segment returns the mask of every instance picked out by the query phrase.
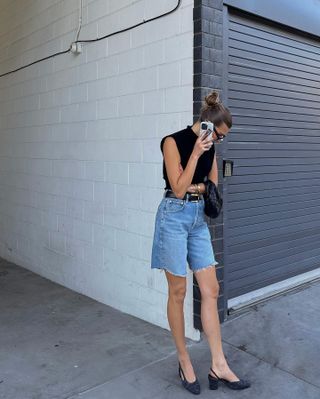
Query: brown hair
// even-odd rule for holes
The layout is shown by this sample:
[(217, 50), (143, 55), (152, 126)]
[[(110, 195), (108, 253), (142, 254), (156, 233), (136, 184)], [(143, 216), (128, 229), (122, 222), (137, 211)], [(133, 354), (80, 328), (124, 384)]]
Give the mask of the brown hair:
[(232, 117), (230, 112), (228, 108), (224, 106), (220, 100), (219, 95), (219, 91), (213, 90), (207, 95), (205, 97), (204, 103), (201, 108), (200, 113), (199, 121), (201, 122), (207, 120), (213, 122), (217, 127), (223, 123), (227, 125), (229, 129), (232, 127)]

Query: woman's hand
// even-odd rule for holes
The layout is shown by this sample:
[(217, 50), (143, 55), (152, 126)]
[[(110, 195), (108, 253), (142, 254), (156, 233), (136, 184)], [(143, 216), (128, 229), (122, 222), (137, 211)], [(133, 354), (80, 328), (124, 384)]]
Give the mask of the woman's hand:
[(201, 194), (205, 193), (205, 184), (201, 182), (201, 183), (196, 184), (192, 184), (187, 188), (187, 192), (192, 193), (198, 193), (198, 187), (197, 187), (198, 185), (200, 190), (199, 193)]
[(202, 152), (209, 150), (213, 144), (212, 132), (208, 130), (207, 132), (197, 138), (197, 139), (194, 146), (193, 151), (192, 153), (198, 158), (204, 153)]
[(192, 184), (187, 188), (187, 192), (192, 193), (196, 193), (198, 192), (196, 186), (193, 184)]

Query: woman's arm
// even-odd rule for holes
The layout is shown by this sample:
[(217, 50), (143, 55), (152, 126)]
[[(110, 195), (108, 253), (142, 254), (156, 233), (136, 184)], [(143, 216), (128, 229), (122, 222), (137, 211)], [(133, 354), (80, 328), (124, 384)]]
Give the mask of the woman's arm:
[[(211, 169), (208, 175), (208, 179), (212, 181), (218, 186), (218, 169), (217, 164), (216, 155), (215, 153)], [(196, 184), (192, 184), (187, 188), (187, 192), (193, 193), (197, 193), (198, 191), (196, 186), (194, 185)], [(200, 187), (200, 193), (204, 193), (205, 191), (205, 184), (203, 183), (198, 183), (198, 184)], [(183, 169), (181, 164), (179, 164), (179, 169), (180, 175), (183, 171)]]
[(188, 189), (191, 184), (195, 171), (199, 157), (193, 152), (190, 157), (186, 166), (184, 170), (181, 173), (181, 160), (179, 152), (174, 139), (171, 137), (169, 137), (164, 140), (163, 147), (164, 160), (169, 182), (172, 189), (177, 198), (183, 198)]
[[(195, 186), (198, 185), (200, 190), (199, 193), (204, 193), (205, 191), (205, 187), (204, 183), (199, 183), (197, 184), (192, 184), (187, 188), (187, 192), (192, 193), (198, 193), (198, 187)], [(179, 166), (179, 170), (180, 174), (182, 173), (184, 169), (183, 168), (180, 162)]]

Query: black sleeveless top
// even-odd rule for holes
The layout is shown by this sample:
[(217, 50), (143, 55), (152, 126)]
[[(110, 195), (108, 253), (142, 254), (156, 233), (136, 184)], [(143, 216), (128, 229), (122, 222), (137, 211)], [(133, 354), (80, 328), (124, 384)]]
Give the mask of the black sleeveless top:
[[(196, 141), (198, 137), (193, 131), (191, 125), (187, 125), (186, 128), (171, 134), (163, 137), (161, 141), (160, 147), (163, 154), (163, 144), (166, 137), (173, 137), (176, 143), (178, 150), (180, 154), (182, 168), (185, 169), (189, 159), (194, 147)], [(192, 183), (197, 183), (204, 182), (212, 167), (215, 151), (214, 143), (209, 150), (203, 152), (203, 154), (199, 157), (195, 171), (192, 181)], [(165, 163), (163, 158), (163, 178), (166, 182), (165, 189), (171, 189), (171, 188), (166, 171)]]

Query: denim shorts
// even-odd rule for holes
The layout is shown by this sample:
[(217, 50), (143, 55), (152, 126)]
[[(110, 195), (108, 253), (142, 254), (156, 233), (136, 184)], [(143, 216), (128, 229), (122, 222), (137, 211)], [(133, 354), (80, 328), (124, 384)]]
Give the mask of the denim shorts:
[(169, 197), (163, 197), (158, 207), (156, 215), (151, 258), (151, 268), (164, 269), (177, 276), (187, 277), (187, 264), (192, 272), (209, 267), (213, 267), (218, 263), (215, 259), (214, 252), (211, 241), (211, 237), (204, 213), (204, 199), (195, 202)]

